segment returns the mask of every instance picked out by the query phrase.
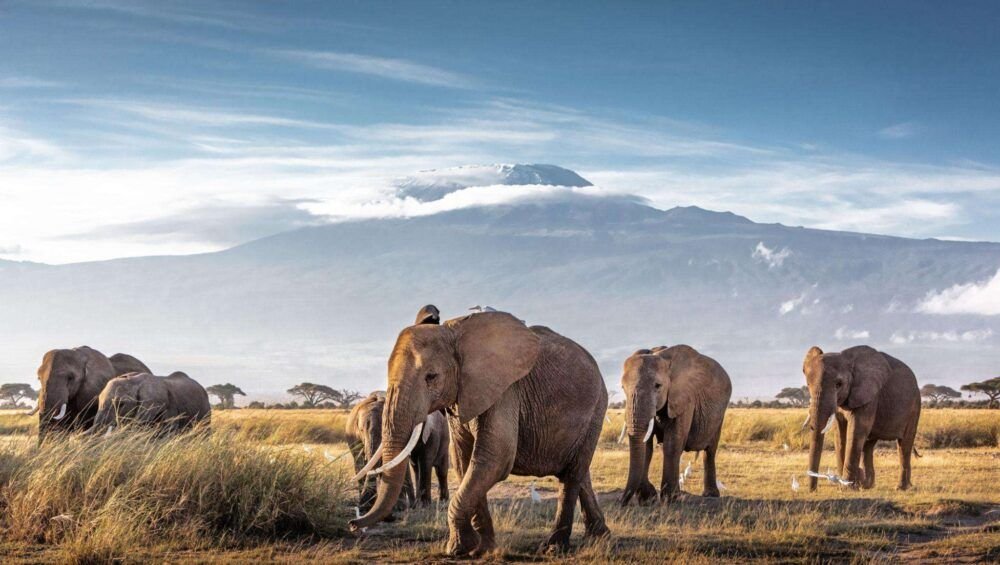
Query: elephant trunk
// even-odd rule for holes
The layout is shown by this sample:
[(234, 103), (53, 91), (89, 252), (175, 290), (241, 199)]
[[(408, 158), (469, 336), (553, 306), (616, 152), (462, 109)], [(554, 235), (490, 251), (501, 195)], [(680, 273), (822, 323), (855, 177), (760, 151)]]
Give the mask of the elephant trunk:
[(646, 455), (645, 442), (637, 435), (631, 435), (629, 438), (629, 469), (627, 483), (621, 498), (621, 505), (626, 506), (638, 490), (646, 478), (644, 474), (646, 467)]
[[(418, 406), (402, 406), (403, 402), (399, 402), (399, 389), (390, 390), (387, 396), (386, 409), (383, 420), (381, 468), (371, 472), (380, 476), (373, 505), (366, 514), (348, 523), (352, 532), (358, 532), (381, 521), (392, 513), (403, 487), (404, 482), (409, 472), (408, 455), (420, 437), (427, 412), (426, 407)], [(375, 479), (369, 474), (370, 480)]]
[(40, 442), (49, 430), (61, 425), (65, 422), (69, 422), (68, 409), (68, 393), (64, 388), (50, 387), (46, 387), (38, 400), (39, 438)]
[[(810, 409), (810, 416), (809, 420), (812, 438), (810, 446), (809, 469), (812, 473), (818, 473), (825, 438), (825, 434), (833, 420), (835, 413), (835, 407), (831, 409), (825, 407), (821, 402), (814, 402)], [(818, 483), (818, 478), (814, 476), (810, 476), (809, 487), (811, 491), (815, 491)]]

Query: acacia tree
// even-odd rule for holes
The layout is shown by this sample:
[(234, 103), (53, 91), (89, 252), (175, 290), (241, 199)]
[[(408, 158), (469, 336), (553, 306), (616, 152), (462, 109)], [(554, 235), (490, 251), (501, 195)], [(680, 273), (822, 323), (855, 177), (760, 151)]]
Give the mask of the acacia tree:
[(0, 386), (0, 404), (9, 405), (12, 407), (18, 407), (21, 400), (27, 399), (30, 400), (37, 400), (39, 394), (29, 384), (21, 383), (5, 383)]
[(349, 408), (364, 396), (358, 392), (345, 389), (341, 390), (337, 391), (339, 396), (334, 401), (338, 408)]
[(805, 406), (809, 404), (810, 396), (808, 386), (803, 386), (801, 387), (787, 387), (782, 389), (776, 396), (777, 399), (782, 400), (788, 400), (793, 406)]
[(961, 390), (976, 393), (980, 393), (986, 395), (989, 399), (988, 408), (1000, 407), (1000, 402), (997, 401), (1000, 399), (1000, 377), (994, 377), (994, 378), (979, 382), (975, 382), (960, 386)]
[(941, 385), (927, 384), (920, 388), (920, 394), (922, 397), (929, 398), (936, 403), (942, 402), (943, 400), (955, 398), (961, 398), (961, 393), (948, 386)]
[(286, 391), (290, 394), (302, 398), (304, 407), (314, 407), (323, 402), (328, 400), (332, 401), (339, 397), (339, 393), (330, 387), (306, 382), (295, 386)]
[(220, 401), (220, 408), (225, 409), (232, 409), (235, 405), (235, 395), (247, 396), (239, 387), (228, 383), (225, 384), (213, 385), (206, 388), (206, 392), (210, 395), (218, 397)]

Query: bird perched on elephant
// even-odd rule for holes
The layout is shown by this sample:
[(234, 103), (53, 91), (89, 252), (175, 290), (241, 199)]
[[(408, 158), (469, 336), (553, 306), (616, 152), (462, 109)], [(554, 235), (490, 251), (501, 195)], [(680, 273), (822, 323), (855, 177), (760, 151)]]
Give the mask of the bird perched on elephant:
[(157, 426), (168, 432), (177, 432), (191, 429), (200, 422), (209, 422), (211, 414), (211, 408), (207, 392), (200, 384), (183, 372), (175, 372), (165, 378), (147, 373), (129, 373), (110, 380), (99, 395), (98, 411), (92, 428), (94, 432), (105, 430), (112, 431), (117, 426), (132, 424)]
[[(872, 453), (878, 440), (896, 440), (901, 467), (898, 489), (905, 490), (911, 486), (911, 454), (915, 452), (914, 443), (921, 409), (919, 388), (913, 371), (902, 361), (868, 346), (857, 346), (838, 352), (825, 353), (815, 345), (805, 355), (803, 370), (810, 393), (809, 413), (803, 427), (812, 430), (809, 471), (818, 473), (825, 434), (836, 423), (835, 440), (838, 468), (841, 478), (853, 488), (870, 488), (876, 484)], [(810, 491), (817, 488), (817, 477), (810, 477)], [(860, 467), (863, 454), (864, 468)]]
[(98, 409), (98, 397), (108, 381), (120, 374), (145, 366), (141, 361), (129, 355), (118, 353), (110, 359), (100, 352), (86, 345), (71, 349), (56, 349), (46, 353), (37, 372), (41, 385), (38, 401), (39, 439), (43, 440), (47, 433), (54, 431), (82, 430), (90, 428)]
[(684, 451), (704, 451), (704, 485), (702, 496), (719, 497), (716, 470), (716, 455), (722, 426), (732, 389), (730, 378), (719, 362), (686, 345), (638, 350), (625, 360), (621, 382), (625, 395), (626, 426), (630, 451), (628, 480), (620, 501), (625, 506), (636, 494), (640, 503), (655, 499), (657, 492), (648, 479), (648, 472), (653, 449), (653, 437), (660, 439), (664, 466), (659, 493), (662, 501), (674, 500), (680, 495), (679, 476), (680, 457)]
[(450, 501), (448, 514), (449, 538), (445, 549), (452, 555), (482, 555), (496, 548), (495, 534), (486, 496), (492, 486), (510, 475), (555, 476), (562, 482), (555, 525), (543, 548), (568, 548), (576, 502), (581, 501), (587, 536), (601, 536), (609, 532), (591, 484), (589, 469), (607, 408), (607, 391), (594, 358), (578, 344), (543, 326), (528, 327), (506, 312), (484, 312), (450, 320), (441, 325), (421, 324), (405, 328), (398, 337), (388, 362), (388, 385), (382, 437), (384, 448), (376, 501), (367, 514), (349, 523), (354, 532), (372, 525), (388, 514), (403, 484), (406, 468), (401, 464), (419, 440), (430, 414), (447, 409), (452, 437), (453, 460), (462, 482)]

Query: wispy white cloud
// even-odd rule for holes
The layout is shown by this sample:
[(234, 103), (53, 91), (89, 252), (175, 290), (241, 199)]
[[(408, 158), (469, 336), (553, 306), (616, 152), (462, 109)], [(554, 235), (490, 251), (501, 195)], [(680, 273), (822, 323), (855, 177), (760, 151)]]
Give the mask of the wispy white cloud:
[(792, 253), (788, 248), (783, 248), (779, 251), (775, 249), (768, 248), (763, 242), (759, 242), (751, 255), (753, 259), (763, 262), (771, 269), (782, 266), (784, 262)]
[(917, 122), (902, 122), (885, 127), (877, 132), (879, 136), (888, 139), (904, 139), (912, 137), (918, 134), (922, 128)]
[(805, 294), (799, 296), (781, 303), (778, 310), (780, 315), (783, 316), (788, 314), (796, 310), (804, 301), (806, 297)]
[(50, 80), (27, 76), (8, 76), (4, 77), (0, 77), (0, 88), (13, 89), (33, 89), (58, 88), (66, 86), (64, 82)]
[(111, 112), (128, 114), (153, 121), (194, 126), (224, 127), (245, 126), (267, 126), (305, 128), (332, 128), (336, 126), (325, 123), (249, 112), (245, 113), (234, 112), (211, 108), (119, 99), (67, 99), (62, 102), (101, 109)]
[(393, 80), (435, 86), (468, 89), (477, 87), (477, 81), (468, 76), (436, 67), (407, 60), (344, 52), (297, 50), (270, 50), (270, 54), (316, 68), (362, 74)]
[(890, 338), (890, 340), (893, 344), (902, 345), (919, 342), (939, 342), (962, 343), (974, 343), (986, 341), (994, 334), (991, 328), (962, 331), (946, 331), (942, 332), (934, 331), (902, 331), (894, 332)]
[(988, 280), (963, 284), (957, 284), (947, 289), (939, 291), (932, 291), (917, 305), (917, 311), (932, 314), (963, 314), (986, 315), (1000, 315), (1000, 269), (996, 274)]
[(840, 327), (835, 332), (833, 337), (837, 340), (857, 340), (870, 338), (871, 333), (867, 330), (856, 330), (845, 327)]

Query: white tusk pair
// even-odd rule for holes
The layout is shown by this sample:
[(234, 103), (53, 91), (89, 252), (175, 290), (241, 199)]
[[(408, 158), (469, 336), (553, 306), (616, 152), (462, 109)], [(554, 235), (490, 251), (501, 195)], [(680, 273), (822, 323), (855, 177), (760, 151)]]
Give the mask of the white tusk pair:
[(643, 439), (643, 443), (647, 442), (653, 433), (654, 427), (654, 418), (651, 418), (649, 422), (648, 427)]
[(821, 433), (826, 434), (833, 424), (835, 417), (835, 415), (831, 415), (826, 425), (823, 429)]
[(420, 422), (414, 429), (408, 442), (402, 451), (388, 463), (377, 469), (368, 473), (370, 475), (378, 475), (390, 470), (406, 460), (412, 450), (413, 450), (421, 436), (421, 433), (424, 427), (424, 422)]
[(56, 415), (52, 417), (52, 419), (57, 421), (62, 419), (65, 417), (67, 408), (67, 404), (65, 402), (61, 407), (60, 412)]
[(372, 469), (377, 465), (381, 458), (383, 451), (383, 446), (380, 444), (367, 463), (352, 479), (352, 481), (360, 481)]

